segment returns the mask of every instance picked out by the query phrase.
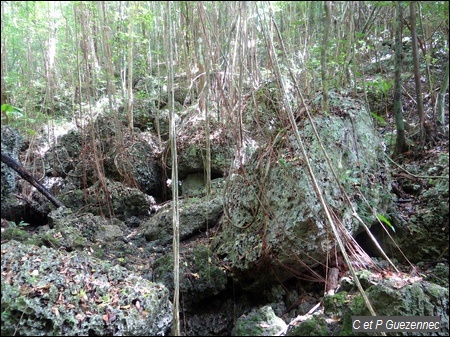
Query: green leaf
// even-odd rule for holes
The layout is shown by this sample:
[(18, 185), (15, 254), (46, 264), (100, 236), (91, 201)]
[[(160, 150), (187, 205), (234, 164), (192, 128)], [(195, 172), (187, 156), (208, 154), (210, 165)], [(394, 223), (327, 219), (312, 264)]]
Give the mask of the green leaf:
[(393, 225), (391, 223), (387, 218), (380, 214), (379, 215), (378, 213), (377, 218), (391, 228), (394, 233), (395, 233), (395, 229)]
[(3, 104), (1, 105), (1, 109), (2, 113), (4, 110), (8, 116), (10, 116), (14, 115), (14, 116), (19, 118), (23, 116), (23, 110), (20, 109), (10, 104)]
[(1, 110), (2, 112), (5, 111), (7, 112), (15, 110), (14, 109), (14, 107), (10, 104), (2, 104), (1, 106)]

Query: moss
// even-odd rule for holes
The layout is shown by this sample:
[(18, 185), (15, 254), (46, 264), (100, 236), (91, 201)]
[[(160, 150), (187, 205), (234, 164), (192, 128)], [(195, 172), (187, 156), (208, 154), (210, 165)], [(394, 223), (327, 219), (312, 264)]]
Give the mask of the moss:
[(430, 297), (437, 300), (443, 298), (448, 297), (448, 291), (446, 291), (446, 288), (440, 285), (436, 284), (430, 283), (426, 289), (426, 294)]
[(212, 253), (208, 247), (204, 246), (197, 246), (194, 250), (194, 257), (200, 276), (204, 278), (207, 282), (212, 283), (211, 287), (214, 288), (220, 289), (224, 289), (227, 281), (225, 273), (216, 264), (212, 263), (213, 257)]
[(62, 246), (61, 241), (58, 239), (54, 237), (54, 231), (51, 231), (51, 232), (32, 236), (24, 243), (37, 246), (45, 246), (53, 248), (58, 248)]
[(352, 312), (356, 315), (366, 315), (368, 310), (367, 310), (365, 302), (362, 296), (358, 294), (354, 297), (349, 306), (351, 311)]
[(14, 240), (22, 242), (25, 241), (30, 238), (30, 234), (26, 231), (20, 228), (11, 226), (6, 229), (2, 234), (2, 239), (5, 240)]
[(292, 330), (288, 335), (305, 336), (328, 336), (329, 334), (326, 322), (322, 319), (316, 318), (315, 317), (306, 320)]
[(258, 309), (254, 309), (246, 315), (239, 317), (232, 331), (232, 335), (239, 336), (272, 336), (276, 334), (287, 327), (282, 319), (276, 316), (271, 306), (265, 306)]
[(371, 316), (367, 308), (364, 300), (362, 296), (358, 293), (359, 294), (355, 295), (348, 305), (348, 310), (344, 311), (342, 315), (342, 328), (339, 334), (341, 336), (347, 336), (366, 335), (363, 333), (356, 333), (352, 331), (352, 316)]
[(331, 296), (328, 296), (328, 295), (324, 297), (324, 309), (325, 313), (336, 313), (342, 311), (342, 309), (346, 307), (347, 305), (348, 297), (347, 299), (348, 293), (344, 291), (343, 291)]
[(355, 334), (352, 330), (352, 319), (350, 315), (345, 315), (343, 319), (342, 327), (341, 330), (339, 334), (341, 336), (354, 336)]
[(104, 248), (98, 248), (100, 247), (96, 246), (94, 248), (94, 256), (100, 259), (103, 259), (105, 255), (105, 253), (103, 249)]
[(87, 240), (81, 236), (77, 236), (74, 240), (73, 242), (75, 247), (80, 248), (82, 248), (86, 246), (87, 242)]

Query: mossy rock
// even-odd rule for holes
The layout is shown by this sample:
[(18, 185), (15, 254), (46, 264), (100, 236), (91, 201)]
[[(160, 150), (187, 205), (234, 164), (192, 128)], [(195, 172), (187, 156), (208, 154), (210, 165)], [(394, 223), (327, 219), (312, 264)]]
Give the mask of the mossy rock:
[(264, 306), (264, 307), (257, 309), (252, 310), (251, 312), (246, 315), (239, 317), (232, 331), (232, 336), (273, 336), (284, 330), (286, 326), (285, 322), (280, 318), (276, 316), (271, 306)]
[[(216, 295), (226, 288), (227, 278), (225, 271), (219, 266), (218, 262), (207, 245), (198, 245), (180, 252), (180, 290), (185, 301), (190, 302), (197, 302), (206, 298)], [(173, 255), (166, 255), (155, 262), (154, 267), (154, 272), (155, 280), (164, 284), (173, 293)]]
[(108, 262), (103, 262), (80, 252), (67, 253), (59, 250), (22, 244), (14, 240), (2, 245), (1, 255), (2, 267), (1, 290), (1, 304), (2, 310), (1, 335), (50, 336), (60, 335), (69, 336), (86, 335), (105, 336), (116, 336), (130, 335), (134, 336), (165, 335), (170, 327), (172, 316), (172, 309), (167, 288), (160, 284), (156, 284), (130, 273), (127, 269), (117, 266), (112, 267)]
[(298, 325), (294, 327), (287, 332), (286, 336), (329, 336), (330, 332), (328, 331), (327, 324), (324, 318), (312, 316), (308, 319), (302, 322)]

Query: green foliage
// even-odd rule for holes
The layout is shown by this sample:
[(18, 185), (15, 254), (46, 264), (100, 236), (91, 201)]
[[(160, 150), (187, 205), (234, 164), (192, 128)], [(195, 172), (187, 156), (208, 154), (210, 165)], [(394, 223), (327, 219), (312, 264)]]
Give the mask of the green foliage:
[(284, 160), (281, 156), (278, 161), (279, 161), (280, 165), (284, 168), (287, 168), (287, 165), (285, 160)]
[(389, 91), (394, 85), (394, 79), (386, 79), (379, 75), (370, 81), (368, 85), (368, 90), (372, 90), (373, 93), (379, 94), (385, 97), (388, 95)]
[(371, 112), (372, 117), (378, 122), (380, 126), (386, 126), (387, 124), (386, 120), (385, 119), (374, 112)]
[(15, 221), (10, 221), (8, 222), (11, 227), (16, 227), (18, 226), (23, 228), (24, 227), (29, 225), (29, 223), (24, 222), (26, 221), (21, 220), (18, 225), (17, 223), (16, 225)]
[[(35, 135), (35, 130), (32, 128), (38, 120), (35, 118), (28, 117), (26, 113), (21, 109), (10, 104), (4, 104), (0, 106), (3, 114), (4, 111), (8, 117), (8, 121), (10, 125), (19, 130), (31, 136)], [(40, 114), (41, 117), (45, 115)]]
[(388, 219), (381, 214), (377, 214), (377, 218), (392, 229), (392, 230), (395, 234), (395, 228)]
[(5, 112), (9, 119), (10, 118), (21, 118), (24, 114), (22, 110), (10, 104), (2, 104), (1, 107), (1, 112)]
[(30, 234), (24, 229), (24, 227), (30, 225), (22, 220), (18, 225), (13, 221), (9, 221), (9, 227), (3, 232), (2, 233), (2, 237), (3, 239), (20, 241), (25, 241), (29, 239), (30, 238)]

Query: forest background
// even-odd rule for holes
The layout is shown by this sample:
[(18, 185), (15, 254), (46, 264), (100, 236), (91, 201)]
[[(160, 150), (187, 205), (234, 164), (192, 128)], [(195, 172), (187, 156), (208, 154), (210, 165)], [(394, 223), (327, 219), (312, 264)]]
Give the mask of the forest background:
[[(211, 115), (225, 127), (235, 129), (237, 149), (243, 144), (244, 97), (249, 87), (255, 88), (276, 77), (281, 83), (283, 76), (296, 78), (295, 85), (305, 100), (312, 100), (318, 93), (322, 93), (321, 112), (329, 112), (329, 93), (334, 91), (366, 101), (377, 126), (392, 130), (385, 135), (389, 154), (397, 161), (408, 151), (425, 151), (448, 135), (448, 112), (446, 102), (449, 72), (448, 59), (449, 26), (448, 21), (448, 1), (427, 2), (355, 1), (329, 2), (198, 2), (78, 1), (74, 2), (2, 1), (1, 6), (1, 89), (2, 123), (10, 125), (27, 135), (31, 152), (36, 151), (43, 128), (55, 133), (59, 126), (68, 121), (89, 134), (98, 176), (101, 180), (102, 152), (95, 146), (96, 130), (83, 127), (96, 118), (96, 102), (103, 101), (111, 119), (118, 126), (124, 118), (131, 134), (135, 126), (135, 103), (153, 95), (153, 91), (137, 90), (142, 79), (157, 78), (160, 97), (158, 107), (168, 106), (174, 122), (174, 96), (181, 91), (183, 98), (175, 100), (187, 106), (195, 102), (206, 116)], [(163, 141), (158, 117), (145, 127), (157, 132), (160, 145)], [(25, 157), (24, 164), (33, 171), (34, 163), (38, 156)], [(407, 138), (404, 131), (416, 125), (418, 130), (416, 137)], [(171, 145), (176, 146), (176, 131), (174, 123), (171, 127)], [(123, 135), (118, 130), (115, 141), (123, 145)], [(405, 88), (405, 83), (414, 83), (413, 88)], [(208, 135), (208, 117), (204, 127)], [(410, 118), (405, 124), (405, 111)]]

